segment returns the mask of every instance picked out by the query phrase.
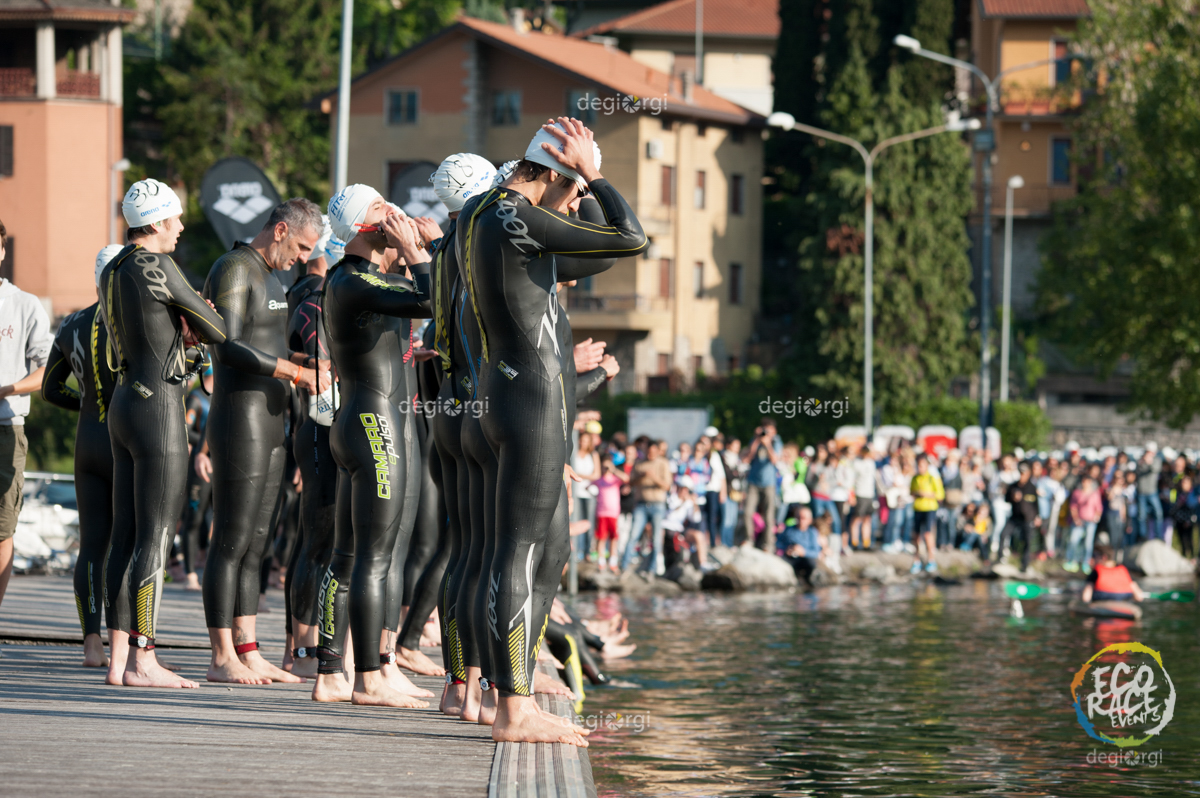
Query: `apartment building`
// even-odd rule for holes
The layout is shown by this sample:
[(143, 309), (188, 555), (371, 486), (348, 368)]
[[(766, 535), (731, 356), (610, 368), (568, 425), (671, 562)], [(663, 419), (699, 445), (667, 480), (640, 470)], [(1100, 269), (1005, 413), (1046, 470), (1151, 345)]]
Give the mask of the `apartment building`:
[(94, 264), (97, 251), (118, 236), (120, 190), (122, 150), (122, 27), (132, 19), (135, 12), (105, 0), (56, 0), (52, 3), (0, 0), (0, 214), (11, 236), (0, 274), (44, 300), (53, 315), (71, 312), (95, 301)]
[[(575, 338), (604, 340), (622, 365), (614, 391), (655, 390), (688, 384), (697, 371), (723, 373), (742, 364), (758, 306), (761, 259), (762, 116), (689, 82), (638, 61), (612, 45), (530, 30), (518, 20), (506, 26), (467, 17), (352, 82), (348, 181), (374, 184), (411, 213), (443, 213), (426, 180), (441, 159), (456, 151), (473, 151), (497, 163), (522, 156), (532, 134), (549, 117), (567, 114), (583, 119), (595, 132), (603, 154), (602, 171), (632, 204), (653, 243), (644, 256), (620, 260), (614, 268), (569, 290), (566, 301)], [(321, 102), (336, 131), (336, 95)]]
[[(594, 25), (572, 34), (581, 38), (610, 37), (636, 60), (680, 79), (694, 80), (710, 91), (762, 115), (769, 115), (773, 109), (773, 86), (772, 63), (780, 28), (777, 0), (703, 0), (698, 10), (696, 0), (669, 0), (663, 3)], [(703, 31), (699, 61), (696, 46), (697, 10)]]

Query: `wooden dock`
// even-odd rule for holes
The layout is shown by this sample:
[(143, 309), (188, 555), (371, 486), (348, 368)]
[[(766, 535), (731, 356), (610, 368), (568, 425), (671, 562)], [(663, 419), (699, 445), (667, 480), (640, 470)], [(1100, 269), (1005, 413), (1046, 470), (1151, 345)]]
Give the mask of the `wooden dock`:
[[(80, 668), (81, 642), (69, 577), (14, 577), (0, 609), (0, 796), (98, 796), (269, 796), (317, 792), (349, 795), (460, 796), (499, 798), (595, 798), (586, 750), (559, 744), (494, 744), (487, 728), (450, 719), (435, 709), (405, 710), (315, 704), (309, 697), (311, 685), (223, 686), (204, 682), (209, 652), (200, 596), (167, 584), (160, 609), (160, 656), (202, 686), (196, 690), (157, 690), (106, 686), (102, 670)], [(259, 616), (258, 629), (264, 656), (277, 663), (283, 651), (283, 593), (272, 590), (267, 596), (272, 611)], [(563, 715), (571, 711), (564, 698), (538, 695), (538, 703)], [(440, 696), (442, 679), (416, 676), (413, 681)], [(435, 648), (426, 652), (437, 662), (441, 655)]]

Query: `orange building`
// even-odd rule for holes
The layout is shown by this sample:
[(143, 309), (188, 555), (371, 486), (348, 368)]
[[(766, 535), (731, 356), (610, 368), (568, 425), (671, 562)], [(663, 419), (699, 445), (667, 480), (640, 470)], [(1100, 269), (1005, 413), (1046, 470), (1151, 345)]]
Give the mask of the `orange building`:
[(52, 3), (0, 0), (0, 214), (11, 237), (0, 273), (26, 291), (41, 297), (55, 317), (95, 302), (94, 267), (96, 254), (103, 245), (117, 240), (122, 177), (115, 169), (122, 159), (122, 28), (135, 12), (102, 0), (56, 0)]

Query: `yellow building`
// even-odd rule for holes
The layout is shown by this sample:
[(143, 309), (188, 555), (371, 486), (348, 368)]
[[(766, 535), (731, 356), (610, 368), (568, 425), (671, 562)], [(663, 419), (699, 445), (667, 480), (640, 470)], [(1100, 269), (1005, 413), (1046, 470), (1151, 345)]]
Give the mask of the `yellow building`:
[[(621, 260), (613, 269), (571, 290), (566, 301), (575, 338), (604, 340), (623, 367), (613, 391), (655, 390), (686, 385), (698, 369), (712, 375), (741, 365), (758, 308), (761, 262), (762, 117), (724, 98), (639, 62), (613, 46), (464, 17), (437, 35), (355, 80), (352, 85), (348, 180), (378, 186), (400, 204), (423, 201), (421, 177), (451, 152), (472, 151), (498, 163), (522, 156), (532, 134), (549, 117), (567, 114), (583, 119), (595, 132), (603, 154), (602, 172), (632, 204), (653, 244), (643, 257)], [(336, 130), (336, 96), (322, 103)]]

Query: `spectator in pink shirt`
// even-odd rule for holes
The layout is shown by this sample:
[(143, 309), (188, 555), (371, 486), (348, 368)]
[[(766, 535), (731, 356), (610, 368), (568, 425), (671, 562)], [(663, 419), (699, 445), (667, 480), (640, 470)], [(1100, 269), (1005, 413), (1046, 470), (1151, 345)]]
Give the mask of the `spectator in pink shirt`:
[(614, 465), (611, 452), (606, 451), (601, 458), (601, 476), (592, 483), (598, 490), (596, 501), (596, 535), (600, 570), (608, 568), (615, 572), (618, 570), (617, 557), (618, 520), (621, 509), (621, 487), (630, 481), (624, 470)]
[(1069, 509), (1071, 523), (1070, 534), (1064, 569), (1071, 572), (1077, 572), (1081, 570), (1090, 574), (1095, 532), (1103, 510), (1102, 496), (1096, 481), (1090, 477), (1086, 477), (1070, 496)]

